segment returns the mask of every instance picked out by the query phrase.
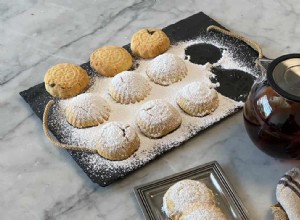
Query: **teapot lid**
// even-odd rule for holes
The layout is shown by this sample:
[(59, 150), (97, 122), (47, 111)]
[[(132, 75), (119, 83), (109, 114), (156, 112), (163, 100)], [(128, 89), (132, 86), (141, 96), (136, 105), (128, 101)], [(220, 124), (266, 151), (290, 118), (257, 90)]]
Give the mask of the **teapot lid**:
[(300, 103), (300, 54), (287, 54), (289, 55), (284, 55), (277, 58), (271, 62), (267, 69), (267, 79), (273, 89), (279, 94), (283, 97)]

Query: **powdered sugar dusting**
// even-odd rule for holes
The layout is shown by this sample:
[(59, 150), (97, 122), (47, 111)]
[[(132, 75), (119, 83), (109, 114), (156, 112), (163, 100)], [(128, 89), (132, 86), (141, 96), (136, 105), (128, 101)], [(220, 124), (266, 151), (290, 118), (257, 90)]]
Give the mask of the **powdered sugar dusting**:
[(197, 104), (202, 104), (207, 102), (211, 100), (214, 96), (216, 92), (217, 91), (212, 88), (215, 85), (211, 84), (212, 85), (204, 83), (197, 81), (199, 82), (194, 82), (185, 86), (180, 92), (179, 95), (187, 100)]
[(180, 114), (173, 114), (178, 112), (170, 105), (166, 102), (162, 101), (164, 100), (156, 99), (158, 100), (153, 100), (146, 103), (142, 107), (139, 111), (138, 116), (138, 118), (146, 122), (149, 122), (150, 125), (155, 125), (170, 119), (170, 118), (174, 118), (176, 122), (177, 118), (181, 118)]
[[(151, 89), (151, 87), (148, 82), (144, 77), (139, 74), (138, 74), (133, 71), (125, 71), (115, 76), (111, 81), (110, 87), (109, 90), (111, 95), (115, 98), (117, 102), (124, 103), (134, 103), (143, 99), (148, 95)], [(116, 95), (116, 97), (113, 96)]]
[(99, 121), (99, 124), (101, 124), (103, 120), (107, 120), (109, 116), (110, 110), (110, 108), (108, 104), (105, 99), (102, 98), (100, 94), (88, 93), (84, 93), (65, 101), (64, 104), (66, 108), (70, 113), (74, 117), (78, 120), (87, 120), (92, 119), (96, 121)]
[(150, 79), (156, 83), (160, 84), (161, 85), (169, 85), (178, 81), (182, 80), (187, 74), (187, 69), (185, 64), (183, 60), (181, 59), (176, 55), (168, 53), (167, 53), (160, 55), (155, 58), (148, 64), (146, 72)]
[[(100, 94), (107, 102), (111, 109), (109, 120), (103, 124), (98, 126), (84, 129), (77, 129), (68, 124), (64, 115), (64, 107), (68, 100), (61, 100), (55, 107), (52, 112), (49, 123), (53, 125), (53, 130), (62, 137), (61, 141), (65, 143), (93, 148), (99, 143), (99, 129), (109, 122), (118, 121), (128, 124), (137, 131), (140, 141), (140, 147), (132, 156), (125, 160), (121, 161), (111, 161), (103, 158), (97, 154), (80, 154), (76, 152), (70, 152), (81, 158), (78, 159), (84, 164), (85, 169), (92, 173), (93, 177), (103, 179), (102, 184), (106, 184), (105, 180), (114, 180), (144, 165), (159, 155), (169, 150), (178, 146), (199, 132), (224, 118), (243, 106), (243, 102), (237, 102), (218, 93), (219, 101), (219, 107), (212, 113), (204, 117), (193, 117), (186, 114), (178, 107), (176, 102), (178, 92), (186, 85), (196, 81), (200, 81), (205, 84), (211, 84), (209, 77), (213, 76), (211, 69), (212, 65), (225, 65), (246, 71), (251, 74), (255, 75), (254, 70), (248, 69), (242, 63), (230, 58), (232, 51), (230, 48), (222, 54), (226, 57), (221, 59), (217, 64), (210, 64), (200, 65), (194, 64), (187, 60), (183, 61), (187, 69), (187, 76), (181, 80), (168, 86), (161, 86), (150, 81), (146, 73), (146, 70), (150, 60), (137, 60), (138, 68), (134, 71), (148, 80), (152, 89), (149, 95), (143, 100), (137, 103), (125, 105), (115, 102), (111, 97), (109, 93), (109, 88), (112, 78), (103, 77), (96, 74), (93, 79), (93, 85), (86, 91), (90, 93)], [(182, 120), (181, 126), (173, 132), (159, 139), (150, 139), (142, 134), (136, 124), (136, 117), (139, 110), (145, 102), (154, 99), (162, 99), (170, 103), (180, 113)], [(195, 40), (186, 42), (182, 42), (172, 46), (168, 51), (168, 53), (174, 54), (183, 59), (185, 56), (184, 51), (187, 46), (201, 42), (213, 43), (215, 46), (224, 47), (215, 40), (199, 38)]]
[[(163, 211), (168, 215), (166, 216), (171, 217), (174, 215), (180, 215), (195, 203), (202, 203), (210, 205), (215, 205), (213, 192), (203, 183), (194, 180), (190, 180), (186, 179), (188, 180), (183, 180), (176, 183), (170, 187), (166, 193), (163, 198)], [(168, 203), (172, 203), (173, 205), (172, 207), (168, 207)]]

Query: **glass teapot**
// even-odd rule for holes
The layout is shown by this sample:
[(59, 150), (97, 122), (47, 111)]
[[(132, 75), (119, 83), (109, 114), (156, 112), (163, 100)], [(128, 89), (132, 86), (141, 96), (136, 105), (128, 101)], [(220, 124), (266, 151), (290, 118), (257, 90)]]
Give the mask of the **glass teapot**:
[(258, 60), (258, 64), (261, 70), (261, 75), (253, 85), (249, 94), (243, 110), (244, 121), (247, 132), (254, 143), (257, 147), (266, 153), (274, 157), (285, 159), (300, 159), (300, 54), (285, 55), (273, 60), (263, 58)]

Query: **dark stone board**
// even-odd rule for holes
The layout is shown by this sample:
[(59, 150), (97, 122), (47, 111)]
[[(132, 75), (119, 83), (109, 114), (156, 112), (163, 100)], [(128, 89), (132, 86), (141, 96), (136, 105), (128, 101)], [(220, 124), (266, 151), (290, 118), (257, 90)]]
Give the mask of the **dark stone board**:
[[(163, 29), (163, 30), (168, 36), (173, 44), (177, 42), (190, 40), (200, 36), (211, 37), (219, 39), (225, 45), (235, 45), (235, 51), (234, 55), (236, 59), (243, 61), (248, 68), (255, 68), (255, 61), (258, 55), (256, 51), (246, 44), (239, 40), (214, 31), (206, 32), (206, 28), (211, 25), (222, 26), (202, 12), (200, 12), (176, 23), (170, 25)], [(251, 75), (244, 72), (249, 77), (239, 77), (240, 72), (233, 70), (232, 75), (230, 70), (223, 71), (226, 73), (229, 72), (228, 77), (221, 76), (222, 69), (217, 67), (214, 71), (216, 74), (217, 80), (221, 80), (221, 86), (217, 89), (221, 94), (238, 101), (245, 101), (246, 98), (254, 79)], [(89, 166), (84, 159), (89, 153), (68, 151), (72, 157), (93, 182), (97, 183), (102, 186), (106, 186), (130, 173), (135, 170), (117, 170), (111, 174), (109, 170), (103, 169), (101, 175), (95, 175), (89, 168)], [(44, 87), (44, 83), (41, 83), (19, 93), (29, 105), (37, 116), (42, 120), (44, 109), (48, 101), (54, 98), (47, 93)], [(191, 57), (197, 62), (197, 56), (201, 61), (203, 61), (196, 48), (189, 51)], [(213, 53), (214, 50), (210, 50), (213, 52), (204, 59), (215, 59), (219, 56), (219, 52)], [(81, 65), (89, 73), (94, 73), (88, 62)], [(50, 127), (52, 134), (59, 140), (63, 139), (56, 130)], [(130, 51), (130, 45), (126, 45), (123, 47)], [(209, 46), (205, 48), (210, 53)], [(232, 91), (228, 91), (230, 87)], [(142, 164), (139, 168), (146, 164)], [(161, 152), (157, 157), (161, 155)]]

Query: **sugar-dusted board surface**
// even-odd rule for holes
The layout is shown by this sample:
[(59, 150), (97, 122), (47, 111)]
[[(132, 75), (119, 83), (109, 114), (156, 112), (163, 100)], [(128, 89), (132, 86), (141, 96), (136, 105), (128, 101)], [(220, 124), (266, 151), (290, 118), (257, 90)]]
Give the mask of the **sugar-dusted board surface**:
[[(170, 39), (173, 44), (183, 41), (191, 40), (201, 36), (208, 38), (212, 37), (219, 40), (222, 45), (232, 46), (233, 44), (235, 48), (234, 58), (242, 62), (249, 68), (255, 68), (255, 60), (257, 57), (257, 53), (253, 49), (243, 42), (234, 38), (226, 36), (222, 34), (214, 32), (206, 32), (206, 28), (211, 25), (216, 25), (222, 27), (215, 21), (203, 13), (201, 12), (162, 29)], [(93, 164), (91, 164), (91, 160), (88, 160), (90, 154), (82, 152), (76, 152), (68, 151), (72, 157), (93, 182), (97, 183), (102, 186), (106, 186), (134, 171), (172, 148), (180, 145), (187, 140), (201, 131), (204, 128), (194, 131), (187, 139), (170, 143), (172, 146), (161, 148), (149, 161), (137, 164), (133, 168), (115, 167), (104, 166), (96, 172), (93, 169)], [(234, 100), (240, 101), (240, 100), (244, 101), (246, 96), (248, 93), (253, 81), (243, 78), (235, 76), (235, 71), (232, 71), (226, 74), (226, 77), (222, 75), (222, 70), (215, 68), (213, 71), (221, 81), (221, 85), (217, 90), (222, 94)], [(49, 100), (54, 99), (45, 90), (44, 83), (42, 83), (19, 93), (29, 105), (38, 117), (42, 119), (45, 106)], [(63, 138), (59, 132), (52, 128), (49, 129), (58, 140), (62, 140)], [(81, 65), (82, 67), (92, 73), (89, 62)], [(235, 112), (240, 108), (236, 108), (226, 116), (229, 116)], [(129, 46), (126, 44), (125, 48), (129, 50)], [(213, 57), (215, 54), (208, 54)], [(197, 53), (192, 55), (196, 57)]]

